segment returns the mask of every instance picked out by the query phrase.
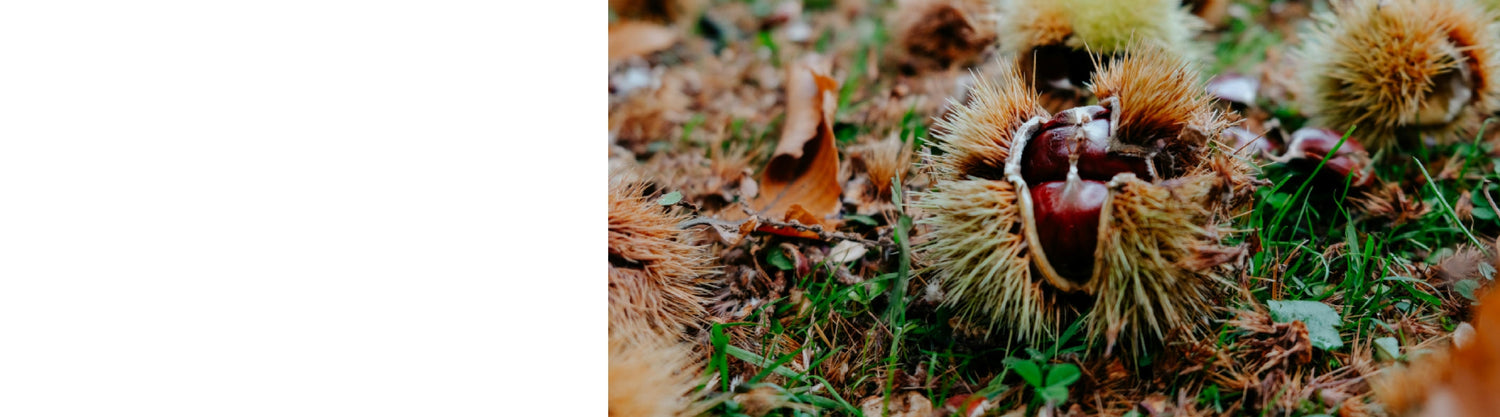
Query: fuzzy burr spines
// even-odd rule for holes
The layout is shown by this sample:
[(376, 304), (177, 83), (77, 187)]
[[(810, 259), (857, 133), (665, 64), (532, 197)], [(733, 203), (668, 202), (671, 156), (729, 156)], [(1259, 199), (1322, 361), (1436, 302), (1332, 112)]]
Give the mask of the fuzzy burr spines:
[(943, 182), (915, 204), (933, 215), (920, 222), (934, 226), (931, 237), (920, 246), (931, 266), (929, 271), (940, 278), (946, 296), (945, 305), (955, 308), (959, 316), (976, 323), (988, 324), (988, 329), (1003, 328), (1020, 338), (1031, 339), (1056, 330), (1060, 309), (1039, 281), (1032, 277), (1030, 254), (1022, 229), (1023, 218), (1015, 186), (1008, 182), (974, 178)]
[(699, 364), (692, 360), (695, 356), (685, 344), (663, 337), (649, 329), (625, 330), (612, 330), (609, 340), (609, 362), (608, 415), (612, 417), (671, 417), (697, 415), (691, 409)]
[(1110, 183), (1110, 198), (1102, 214), (1099, 248), (1096, 253), (1099, 264), (1092, 282), (1096, 283), (1096, 304), (1090, 317), (1090, 338), (1103, 338), (1112, 349), (1121, 340), (1126, 351), (1142, 353), (1149, 340), (1165, 340), (1169, 332), (1181, 329), (1195, 334), (1211, 313), (1216, 284), (1212, 271), (1195, 269), (1195, 258), (1206, 252), (1213, 253), (1220, 240), (1204, 224), (1208, 219), (1208, 211), (1201, 202), (1213, 185), (1213, 178), (1206, 176), (1189, 177), (1184, 180), (1153, 184), (1128, 175), (1121, 175)]
[(642, 195), (643, 185), (626, 176), (617, 176), (611, 180), (609, 199), (609, 299), (611, 332), (616, 327), (645, 328), (660, 334), (679, 337), (705, 315), (700, 277), (711, 270), (709, 258), (702, 247), (690, 244), (677, 226), (686, 217), (672, 212)]
[(1353, 125), (1372, 148), (1418, 145), (1424, 135), (1440, 142), (1452, 142), (1458, 131), (1474, 127), (1483, 113), (1494, 110), (1500, 101), (1500, 30), (1495, 12), (1471, 0), (1357, 0), (1334, 3), (1333, 12), (1317, 15), (1315, 25), (1296, 54), (1304, 61), (1303, 81), (1308, 91), (1302, 99), (1315, 124), (1342, 131)]
[(1000, 23), (1001, 43), (1008, 51), (1020, 53), (1042, 45), (1063, 45), (1077, 49), (1088, 49), (1101, 54), (1110, 54), (1124, 49), (1135, 40), (1157, 40), (1173, 45), (1186, 45), (1195, 33), (1205, 26), (1176, 0), (1005, 0), (1000, 3), (1003, 18)]
[(1050, 334), (1071, 317), (1087, 316), (1087, 333), (1135, 355), (1173, 335), (1202, 334), (1218, 294), (1224, 291), (1215, 268), (1236, 258), (1238, 251), (1221, 245), (1217, 224), (1242, 209), (1253, 189), (1253, 166), (1213, 141), (1228, 122), (1212, 108), (1195, 71), (1183, 58), (1157, 46), (1135, 45), (1105, 65), (1093, 80), (1101, 105), (1076, 107), (1049, 117), (1013, 72), (983, 89), (944, 123), (950, 125), (935, 143), (946, 153), (932, 158), (938, 181), (915, 205), (930, 216), (920, 221), (934, 228), (927, 241), (919, 246), (931, 271), (947, 292), (946, 304), (956, 307), (960, 315), (1022, 340)]
[(968, 103), (956, 103), (952, 113), (936, 123), (937, 130), (947, 132), (935, 146), (945, 153), (934, 157), (934, 169), (939, 176), (955, 180), (973, 176), (990, 179), (1002, 179), (1004, 166), (1010, 155), (1012, 142), (1017, 129), (1034, 117), (1048, 117), (1038, 104), (1038, 94), (1026, 86), (1017, 68), (1008, 62), (1002, 62), (998, 79), (993, 81), (977, 80)]
[[(1177, 52), (1194, 56), (1201, 55), (1191, 41), (1192, 37), (1206, 26), (1177, 0), (1006, 0), (999, 3), (1002, 16), (998, 30), (1002, 52), (1015, 55), (1027, 80), (1036, 80), (1037, 88), (1082, 88), (1098, 58), (1113, 56), (1140, 41), (1158, 42)], [(1054, 74), (1052, 80), (1041, 74)]]
[(1112, 98), (1119, 99), (1119, 111), (1114, 120), (1115, 136), (1124, 144), (1140, 146), (1153, 146), (1155, 141), (1161, 141), (1167, 154), (1185, 157), (1196, 156), (1193, 150), (1201, 146), (1228, 125), (1212, 105), (1212, 98), (1208, 95), (1193, 65), (1159, 43), (1143, 42), (1139, 47), (1123, 53), (1121, 58), (1100, 64), (1090, 87), (1091, 92), (1102, 101)]
[(1089, 318), (1091, 337), (1102, 337), (1110, 347), (1121, 345), (1126, 351), (1141, 352), (1149, 342), (1164, 340), (1174, 331), (1195, 334), (1205, 330), (1215, 296), (1224, 288), (1213, 268), (1230, 260), (1238, 251), (1221, 245), (1216, 223), (1245, 208), (1254, 189), (1254, 166), (1213, 141), (1230, 124), (1223, 114), (1213, 107), (1194, 66), (1156, 43), (1132, 49), (1100, 69), (1091, 88), (1103, 100), (1118, 99), (1119, 108), (1114, 135), (1117, 141), (1148, 149), (1160, 178), (1150, 181), (1123, 173), (1110, 182), (1111, 195), (1102, 215), (1096, 260), (1098, 267), (1092, 280), (1097, 300)]

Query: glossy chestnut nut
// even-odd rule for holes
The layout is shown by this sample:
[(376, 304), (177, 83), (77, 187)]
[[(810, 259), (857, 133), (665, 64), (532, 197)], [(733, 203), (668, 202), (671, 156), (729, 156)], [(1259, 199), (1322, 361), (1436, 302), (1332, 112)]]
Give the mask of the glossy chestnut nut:
[(1319, 174), (1326, 181), (1342, 184), (1345, 178), (1350, 178), (1349, 186), (1359, 188), (1373, 184), (1375, 177), (1367, 168), (1371, 163), (1366, 149), (1353, 137), (1346, 139), (1336, 152), (1332, 152), (1334, 147), (1344, 136), (1338, 132), (1320, 127), (1305, 127), (1294, 132), (1287, 146), (1287, 151), (1278, 157), (1269, 158), (1274, 161), (1284, 163), (1295, 169), (1306, 172), (1310, 172), (1317, 168), (1320, 162), (1327, 160)]
[(1097, 245), (1101, 210), (1109, 194), (1105, 183), (1092, 180), (1073, 179), (1068, 181), (1057, 181), (1042, 183), (1030, 189), (1037, 236), (1052, 268), (1059, 275), (1077, 285), (1086, 284), (1092, 276), (1094, 264), (1094, 252)]
[(1071, 155), (1078, 153), (1078, 174), (1083, 179), (1106, 181), (1123, 172), (1131, 172), (1144, 179), (1152, 178), (1147, 157), (1110, 152), (1110, 111), (1103, 106), (1091, 105), (1062, 111), (1042, 125), (1038, 134), (1027, 143), (1022, 156), (1021, 172), (1024, 179), (1031, 183), (1064, 180), (1071, 167)]

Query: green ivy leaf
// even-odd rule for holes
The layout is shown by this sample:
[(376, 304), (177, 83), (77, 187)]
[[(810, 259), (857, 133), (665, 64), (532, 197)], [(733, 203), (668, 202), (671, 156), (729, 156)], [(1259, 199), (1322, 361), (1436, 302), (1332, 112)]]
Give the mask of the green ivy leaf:
[(1315, 301), (1282, 301), (1272, 300), (1267, 302), (1272, 319), (1276, 322), (1285, 323), (1296, 321), (1302, 321), (1306, 326), (1313, 346), (1326, 351), (1342, 347), (1343, 343), (1339, 335), (1337, 327), (1341, 321), (1339, 315), (1328, 305)]

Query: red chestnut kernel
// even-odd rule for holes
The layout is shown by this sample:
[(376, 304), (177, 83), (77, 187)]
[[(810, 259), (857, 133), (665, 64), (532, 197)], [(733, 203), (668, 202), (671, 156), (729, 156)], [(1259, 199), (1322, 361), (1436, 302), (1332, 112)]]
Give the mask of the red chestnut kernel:
[(1094, 252), (1097, 245), (1101, 209), (1109, 194), (1105, 182), (1075, 179), (1070, 181), (1057, 181), (1042, 183), (1030, 189), (1037, 236), (1049, 263), (1058, 275), (1078, 285), (1086, 284), (1092, 276), (1094, 265)]
[(1076, 152), (1078, 157), (1077, 166), (1080, 177), (1092, 180), (1106, 181), (1123, 172), (1131, 172), (1142, 178), (1152, 178), (1147, 159), (1142, 157), (1109, 152), (1110, 114), (1106, 108), (1094, 105), (1064, 110), (1040, 127), (1040, 132), (1027, 143), (1021, 159), (1021, 176), (1030, 183), (1065, 180), (1071, 164), (1071, 156)]

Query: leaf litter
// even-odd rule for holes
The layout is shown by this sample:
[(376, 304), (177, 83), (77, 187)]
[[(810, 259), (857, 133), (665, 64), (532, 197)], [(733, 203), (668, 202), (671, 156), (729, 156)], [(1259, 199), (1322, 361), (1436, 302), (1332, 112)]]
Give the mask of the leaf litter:
[[(940, 307), (945, 294), (922, 270), (921, 253), (901, 253), (894, 230), (903, 209), (890, 202), (895, 177), (906, 194), (926, 190), (926, 144), (953, 103), (964, 103), (976, 79), (993, 80), (997, 70), (992, 18), (970, 1), (654, 1), (631, 2), (629, 14), (614, 10), (610, 30), (609, 165), (643, 173), (648, 201), (689, 215), (677, 227), (695, 232), (696, 243), (707, 247), (716, 268), (704, 275), (707, 317), (685, 335), (705, 361), (716, 349), (715, 334), (723, 335), (723, 370), (709, 363), (696, 408), (712, 415), (1031, 415), (1224, 415), (1382, 415), (1407, 404), (1371, 388), (1382, 375), (1426, 367), (1459, 340), (1483, 340), (1487, 333), (1469, 323), (1494, 279), (1494, 244), (1461, 246), (1460, 226), (1484, 237), (1500, 233), (1489, 199), (1500, 177), (1488, 131), (1475, 148), (1455, 147), (1429, 160), (1433, 185), (1409, 163), (1375, 154), (1373, 185), (1350, 191), (1322, 182), (1294, 194), (1309, 170), (1268, 160), (1288, 143), (1267, 138), (1277, 130), (1305, 127), (1306, 115), (1297, 113), (1296, 57), (1286, 53), (1310, 10), (1302, 3), (1253, 1), (1228, 6), (1219, 18), (1231, 23), (1200, 37), (1233, 53), (1212, 64), (1237, 77), (1223, 105), (1240, 119), (1240, 140), (1256, 149), (1242, 154), (1266, 167), (1256, 211), (1283, 212), (1289, 235), (1274, 235), (1254, 218), (1225, 219), (1235, 227), (1260, 231), (1245, 239), (1249, 256), (1223, 271), (1246, 292), (1209, 320), (1219, 329), (1215, 338), (1162, 346), (1142, 363), (1094, 354), (1084, 337), (1031, 345), (974, 336)], [(1036, 407), (1037, 394), (1002, 359), (1042, 352), (1038, 364), (1075, 364), (1081, 372), (1057, 407)], [(905, 325), (897, 329), (885, 317), (901, 257), (912, 260)], [(927, 227), (919, 224), (910, 233), (914, 243), (926, 239)], [(904, 206), (908, 217), (925, 214)]]

